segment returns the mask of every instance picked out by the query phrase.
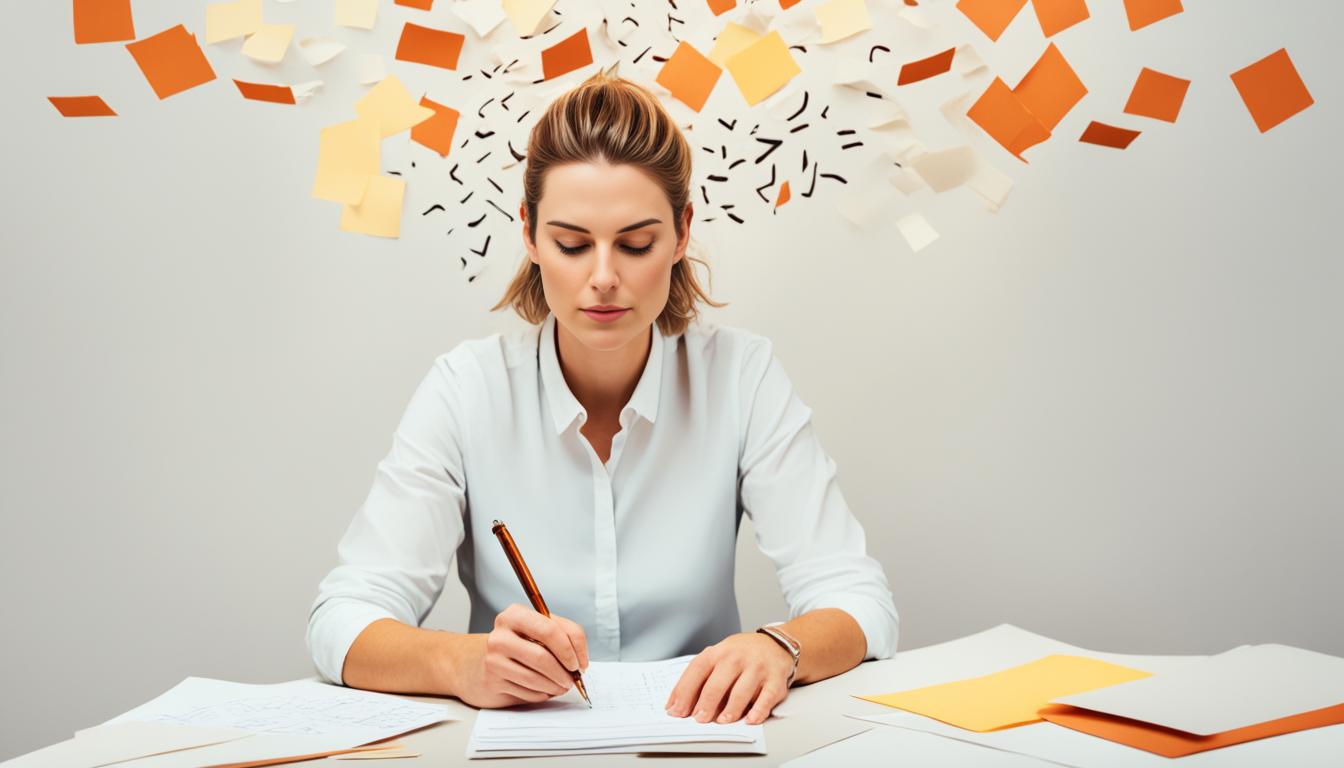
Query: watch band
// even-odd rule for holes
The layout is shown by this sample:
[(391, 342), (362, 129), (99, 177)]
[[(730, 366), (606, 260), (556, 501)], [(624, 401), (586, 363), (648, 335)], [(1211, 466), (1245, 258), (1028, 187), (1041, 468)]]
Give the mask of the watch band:
[(793, 663), (785, 687), (791, 687), (795, 678), (801, 653), (801, 644), (795, 639), (774, 625), (760, 626), (756, 631), (770, 637), (783, 647), (790, 654)]

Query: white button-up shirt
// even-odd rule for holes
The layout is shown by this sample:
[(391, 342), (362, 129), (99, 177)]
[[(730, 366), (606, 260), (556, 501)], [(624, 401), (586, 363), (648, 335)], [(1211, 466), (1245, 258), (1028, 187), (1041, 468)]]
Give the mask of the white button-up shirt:
[(584, 626), (593, 660), (652, 660), (690, 654), (741, 630), (734, 589), (735, 542), (742, 513), (752, 517), (759, 547), (773, 561), (792, 617), (824, 606), (842, 609), (853, 617), (866, 635), (867, 659), (894, 655), (899, 621), (881, 564), (865, 553), (865, 535), (836, 484), (835, 464), (818, 443), (809, 416), (765, 338), (741, 330), (696, 323), (683, 334), (666, 338), (654, 323), (648, 362), (626, 407), (605, 465), (579, 430), (588, 414), (569, 389), (558, 363), (553, 314), (538, 328), (461, 343), (436, 361), (411, 398), (366, 500), (338, 545), (339, 563), (321, 583), (309, 619), (307, 645), (322, 677), (341, 684), (345, 655), (358, 634), (376, 619), (389, 618), (418, 627), (440, 596), (453, 559), (471, 602), (469, 632), (487, 632), (505, 606), (528, 601), (490, 527), (496, 517), (507, 523), (551, 610)]

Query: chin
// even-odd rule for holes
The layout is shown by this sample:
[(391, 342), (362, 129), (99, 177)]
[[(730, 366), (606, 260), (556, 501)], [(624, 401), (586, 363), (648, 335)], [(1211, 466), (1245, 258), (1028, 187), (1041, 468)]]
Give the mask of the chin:
[(575, 336), (586, 346), (597, 351), (609, 351), (619, 349), (639, 337), (641, 333), (647, 332), (650, 323), (643, 322), (640, 318), (627, 316), (614, 323), (606, 324), (599, 324), (590, 319), (582, 310), (576, 309), (576, 321)]

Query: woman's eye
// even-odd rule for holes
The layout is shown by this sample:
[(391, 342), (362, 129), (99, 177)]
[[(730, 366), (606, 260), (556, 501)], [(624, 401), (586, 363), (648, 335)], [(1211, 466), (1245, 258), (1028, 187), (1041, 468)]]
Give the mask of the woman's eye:
[(575, 246), (568, 246), (556, 240), (556, 245), (562, 253), (573, 255), (579, 253), (587, 247), (587, 244), (582, 244)]
[(622, 248), (628, 253), (636, 255), (641, 255), (647, 253), (651, 250), (653, 243), (651, 240), (649, 243), (643, 246), (637, 247), (623, 244)]
[[(626, 252), (633, 255), (642, 255), (647, 253), (652, 249), (653, 243), (651, 240), (648, 244), (638, 247), (625, 244), (621, 244), (621, 248)], [(568, 246), (556, 240), (556, 245), (561, 252), (570, 255), (575, 255), (587, 249), (588, 245), (587, 243), (572, 246)]]

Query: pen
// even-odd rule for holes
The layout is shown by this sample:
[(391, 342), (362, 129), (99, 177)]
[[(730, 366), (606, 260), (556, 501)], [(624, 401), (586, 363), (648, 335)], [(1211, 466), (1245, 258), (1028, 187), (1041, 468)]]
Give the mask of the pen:
[[(550, 614), (545, 602), (513, 538), (503, 522), (497, 519), (492, 523), (492, 531), (498, 539), (511, 565), (534, 609), (541, 614), (549, 618)], [(574, 669), (571, 673), (577, 690), (591, 708), (592, 704), (583, 682), (580, 671)]]

